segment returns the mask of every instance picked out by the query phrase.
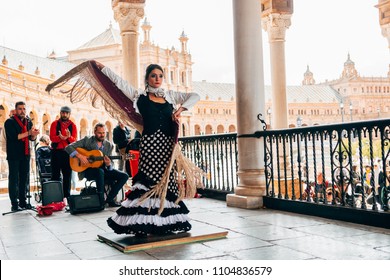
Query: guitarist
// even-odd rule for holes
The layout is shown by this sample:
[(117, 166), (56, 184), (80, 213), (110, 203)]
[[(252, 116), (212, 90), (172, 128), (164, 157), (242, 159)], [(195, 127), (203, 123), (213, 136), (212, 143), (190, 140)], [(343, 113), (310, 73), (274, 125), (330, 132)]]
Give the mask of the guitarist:
[(94, 136), (87, 136), (69, 145), (65, 149), (69, 156), (78, 158), (78, 159), (82, 165), (87, 165), (90, 163), (87, 156), (80, 153), (75, 149), (82, 148), (88, 151), (99, 150), (103, 153), (104, 157), (103, 164), (98, 168), (88, 168), (83, 171), (78, 173), (80, 181), (84, 178), (88, 180), (95, 180), (96, 182), (98, 192), (103, 196), (105, 181), (112, 182), (110, 191), (105, 202), (110, 207), (118, 207), (121, 205), (114, 200), (118, 193), (127, 181), (129, 177), (127, 174), (121, 171), (114, 169), (111, 161), (109, 157), (112, 153), (114, 145), (105, 139), (106, 131), (105, 125), (101, 123), (97, 123), (94, 128)]

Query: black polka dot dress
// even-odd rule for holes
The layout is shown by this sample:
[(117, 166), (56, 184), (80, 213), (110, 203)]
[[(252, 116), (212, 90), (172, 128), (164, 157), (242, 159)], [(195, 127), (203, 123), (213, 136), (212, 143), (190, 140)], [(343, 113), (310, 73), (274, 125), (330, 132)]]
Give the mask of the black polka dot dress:
[(133, 183), (132, 190), (122, 205), (113, 216), (108, 219), (108, 224), (117, 234), (133, 234), (140, 235), (151, 234), (162, 235), (177, 232), (189, 231), (191, 227), (188, 216), (189, 211), (182, 200), (177, 205), (175, 202), (178, 197), (178, 187), (175, 175), (175, 164), (170, 173), (167, 193), (162, 214), (158, 214), (161, 202), (159, 197), (152, 197), (140, 202), (140, 198), (155, 185), (160, 181), (170, 160), (174, 144), (172, 120), (171, 119), (173, 109), (172, 105), (167, 102), (162, 104), (153, 102), (146, 96), (141, 96), (137, 103), (139, 109), (144, 121), (144, 129), (141, 140), (140, 147), (139, 170), (137, 174), (133, 177)]

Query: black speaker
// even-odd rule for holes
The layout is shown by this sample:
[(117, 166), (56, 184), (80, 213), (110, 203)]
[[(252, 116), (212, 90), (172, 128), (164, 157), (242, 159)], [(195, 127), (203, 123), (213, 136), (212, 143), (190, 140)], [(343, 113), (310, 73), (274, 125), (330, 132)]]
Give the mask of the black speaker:
[(70, 213), (73, 214), (92, 212), (95, 212), (103, 210), (105, 205), (104, 204), (104, 200), (102, 195), (100, 194), (87, 194), (83, 195), (71, 195), (69, 198), (69, 203)]
[(42, 183), (42, 205), (44, 206), (51, 203), (56, 202), (62, 202), (64, 197), (63, 198), (63, 193), (62, 182), (60, 181), (49, 181)]

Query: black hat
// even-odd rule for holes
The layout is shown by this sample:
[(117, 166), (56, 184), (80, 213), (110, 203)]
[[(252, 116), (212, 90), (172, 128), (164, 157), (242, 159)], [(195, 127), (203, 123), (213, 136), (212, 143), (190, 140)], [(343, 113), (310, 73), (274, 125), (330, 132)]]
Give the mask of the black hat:
[(61, 106), (60, 112), (66, 112), (70, 113), (71, 112), (71, 108), (67, 106), (63, 106), (62, 108)]

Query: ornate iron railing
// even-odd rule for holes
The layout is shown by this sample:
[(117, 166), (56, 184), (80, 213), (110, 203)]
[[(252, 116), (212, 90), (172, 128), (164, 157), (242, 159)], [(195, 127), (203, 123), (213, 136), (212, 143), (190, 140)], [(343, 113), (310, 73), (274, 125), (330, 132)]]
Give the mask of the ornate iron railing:
[(191, 159), (197, 166), (204, 170), (207, 175), (204, 179), (204, 184), (206, 189), (225, 193), (230, 193), (234, 192), (234, 187), (237, 183), (238, 154), (237, 147), (237, 133), (230, 133), (226, 134), (205, 135), (193, 137), (183, 137), (179, 138), (179, 143), (181, 144), (184, 155)]
[(263, 137), (264, 141), (265, 159), (264, 157), (266, 180), (267, 196), (273, 198), (311, 202), (316, 204), (335, 205), (361, 209), (382, 210), (388, 211), (389, 207), (390, 169), (389, 165), (390, 143), (390, 120), (375, 120), (370, 121), (296, 128), (281, 130), (260, 131), (250, 135), (243, 135), (239, 137)]

